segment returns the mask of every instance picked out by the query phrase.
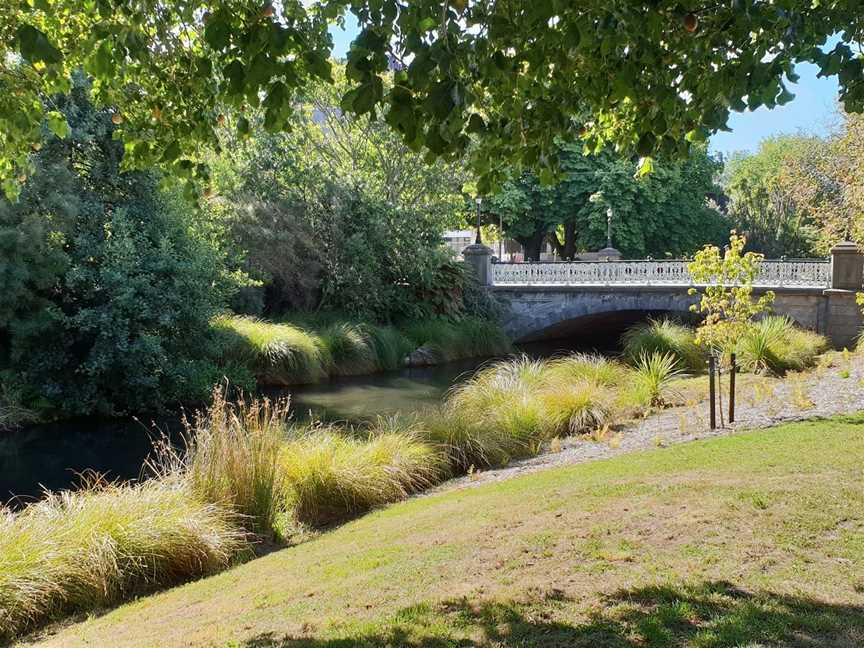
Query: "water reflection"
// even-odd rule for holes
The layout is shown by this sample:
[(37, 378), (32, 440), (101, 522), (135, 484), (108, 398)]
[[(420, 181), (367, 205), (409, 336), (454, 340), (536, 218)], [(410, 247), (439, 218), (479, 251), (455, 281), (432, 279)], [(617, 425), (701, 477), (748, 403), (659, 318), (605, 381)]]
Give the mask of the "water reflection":
[[(39, 496), (43, 489), (56, 490), (79, 484), (78, 475), (88, 470), (103, 474), (109, 479), (133, 479), (140, 476), (142, 464), (152, 451), (152, 438), (163, 433), (180, 440), (181, 423), (178, 416), (158, 419), (116, 420), (82, 419), (35, 426), (14, 432), (0, 433), (0, 503), (18, 495), (16, 505)], [(291, 390), (266, 390), (270, 397), (290, 395), (295, 419), (305, 420), (311, 417), (323, 420), (357, 422), (383, 416), (421, 411), (437, 404), (452, 385), (464, 379), (489, 361), (476, 359), (423, 368), (413, 368), (373, 375), (339, 378), (327, 383), (298, 387)], [(519, 350), (535, 357), (547, 357), (579, 348), (567, 342), (557, 341), (526, 345)]]

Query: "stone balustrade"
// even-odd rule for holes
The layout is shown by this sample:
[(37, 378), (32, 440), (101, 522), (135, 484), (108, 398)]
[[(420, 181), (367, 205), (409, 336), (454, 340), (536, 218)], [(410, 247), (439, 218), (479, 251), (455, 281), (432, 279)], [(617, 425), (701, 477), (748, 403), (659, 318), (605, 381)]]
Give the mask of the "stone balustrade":
[[(687, 260), (647, 261), (590, 261), (535, 263), (492, 263), (488, 275), (488, 285), (529, 285), (612, 286), (618, 285), (651, 286), (655, 285), (686, 286), (695, 285), (687, 268)], [(831, 263), (826, 260), (766, 260), (761, 264), (759, 274), (753, 285), (761, 287), (800, 287), (831, 288)]]

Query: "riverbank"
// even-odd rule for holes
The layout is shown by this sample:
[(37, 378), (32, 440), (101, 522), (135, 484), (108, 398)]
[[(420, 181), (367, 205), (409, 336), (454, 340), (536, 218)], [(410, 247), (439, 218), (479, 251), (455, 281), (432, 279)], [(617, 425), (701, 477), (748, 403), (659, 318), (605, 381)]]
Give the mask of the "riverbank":
[[(221, 384), (228, 380), (232, 386), (250, 392), (261, 387), (288, 387), (324, 383), (335, 378), (378, 374), (406, 368), (431, 367), (463, 360), (500, 357), (514, 350), (511, 341), (496, 322), (467, 316), (458, 320), (434, 319), (389, 325), (347, 320), (332, 314), (296, 314), (285, 319), (274, 321), (230, 315), (213, 320), (211, 347), (201, 351), (215, 359)], [(0, 383), (0, 433), (14, 431), (28, 425), (61, 422), (69, 417), (46, 414), (24, 405), (22, 390)], [(186, 409), (194, 409), (207, 404), (203, 401), (182, 403)], [(146, 421), (157, 414), (138, 412), (136, 417)]]
[(411, 499), (218, 575), (55, 628), (20, 645), (145, 647), (170, 645), (287, 647), (360, 646), (371, 648), (400, 645), (433, 646), (664, 646), (817, 645), (858, 646), (864, 641), (864, 550), (859, 537), (864, 528), (860, 457), (864, 450), (864, 426), (861, 418), (796, 424), (647, 451), (576, 466), (562, 466), (501, 482)]
[[(807, 372), (790, 374), (783, 378), (767, 376), (739, 376), (736, 404), (736, 419), (733, 424), (726, 421), (715, 430), (710, 430), (707, 391), (707, 381), (680, 381), (669, 389), (680, 394), (676, 405), (639, 419), (613, 427), (601, 436), (565, 438), (539, 456), (513, 461), (507, 466), (474, 473), (453, 479), (433, 489), (430, 493), (474, 487), (549, 468), (606, 459), (636, 451), (731, 435), (744, 431), (768, 428), (779, 424), (857, 414), (864, 410), (864, 356), (860, 353), (828, 352), (822, 356), (816, 368)], [(724, 406), (728, 407), (728, 382), (721, 385)]]
[(454, 321), (439, 319), (391, 325), (309, 318), (273, 322), (241, 316), (225, 316), (214, 320), (214, 328), (218, 335), (219, 356), (222, 366), (239, 367), (251, 374), (259, 386), (287, 386), (320, 382), (332, 376), (362, 375), (412, 366), (429, 366), (469, 358), (501, 356), (512, 350), (511, 341), (496, 322), (467, 317)]

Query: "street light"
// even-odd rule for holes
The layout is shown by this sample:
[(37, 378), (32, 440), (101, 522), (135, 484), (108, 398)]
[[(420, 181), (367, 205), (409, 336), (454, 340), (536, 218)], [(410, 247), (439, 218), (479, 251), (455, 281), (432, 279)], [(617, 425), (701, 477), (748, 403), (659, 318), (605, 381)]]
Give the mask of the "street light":
[(612, 227), (613, 211), (610, 205), (608, 208), (606, 213), (607, 217), (607, 248), (612, 248)]
[(477, 196), (476, 201), (477, 208), (476, 215), (476, 234), (475, 245), (482, 245), (481, 234), (481, 213), (482, 197)]

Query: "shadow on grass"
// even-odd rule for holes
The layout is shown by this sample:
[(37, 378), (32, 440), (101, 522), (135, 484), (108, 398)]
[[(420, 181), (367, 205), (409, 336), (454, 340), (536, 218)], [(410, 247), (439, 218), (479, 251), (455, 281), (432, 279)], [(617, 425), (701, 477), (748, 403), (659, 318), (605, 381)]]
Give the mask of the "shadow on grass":
[(712, 648), (743, 646), (855, 647), (864, 645), (864, 606), (828, 604), (817, 600), (762, 591), (746, 592), (727, 582), (707, 582), (696, 586), (663, 586), (621, 590), (604, 598), (601, 609), (587, 613), (579, 611), (577, 603), (561, 595), (552, 595), (525, 602), (473, 601), (466, 599), (450, 601), (435, 606), (419, 605), (401, 610), (395, 616), (369, 626), (370, 630), (345, 635), (337, 639), (321, 639), (261, 634), (241, 644), (247, 648), (310, 648), (389, 647), (444, 648), (481, 646), (557, 648), (569, 647), (626, 648), (640, 647), (693, 646)]

